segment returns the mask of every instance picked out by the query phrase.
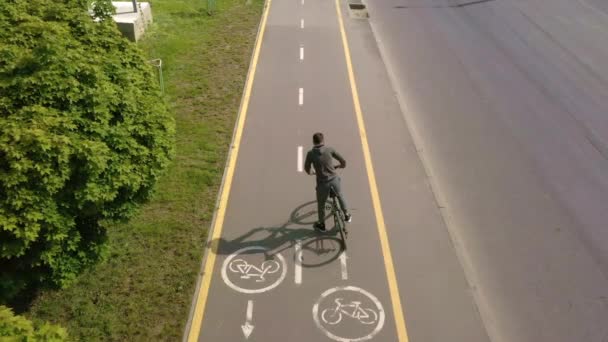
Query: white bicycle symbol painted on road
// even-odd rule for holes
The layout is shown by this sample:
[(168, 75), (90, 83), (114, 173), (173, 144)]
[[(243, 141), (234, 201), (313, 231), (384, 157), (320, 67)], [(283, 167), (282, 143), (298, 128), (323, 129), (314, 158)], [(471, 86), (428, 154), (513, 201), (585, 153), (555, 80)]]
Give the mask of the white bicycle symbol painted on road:
[(336, 305), (334, 308), (327, 308), (321, 312), (321, 318), (325, 324), (335, 325), (341, 322), (344, 315), (357, 320), (361, 323), (366, 325), (375, 324), (378, 320), (378, 313), (374, 310), (370, 308), (363, 308), (360, 301), (352, 301), (348, 304), (342, 304), (343, 298), (336, 298), (334, 301)]
[(223, 279), (227, 286), (239, 292), (249, 294), (262, 293), (270, 290), (276, 287), (284, 280), (287, 273), (287, 265), (283, 256), (279, 253), (272, 254), (273, 259), (268, 260), (265, 256), (269, 254), (269, 248), (261, 246), (250, 246), (238, 250), (225, 259), (222, 266), (221, 273)]
[(335, 341), (342, 342), (361, 342), (370, 340), (380, 332), (384, 325), (386, 315), (383, 307), (380, 301), (371, 293), (361, 288), (353, 286), (339, 286), (324, 291), (312, 308), (313, 319), (316, 325), (327, 337)]
[(257, 282), (261, 282), (265, 281), (265, 274), (272, 274), (277, 272), (282, 268), (279, 262), (275, 260), (270, 260), (264, 261), (258, 268), (254, 265), (249, 263), (245, 260), (241, 259), (235, 259), (230, 262), (228, 266), (229, 270), (232, 272), (241, 274), (240, 278), (245, 279), (258, 278), (254, 280)]

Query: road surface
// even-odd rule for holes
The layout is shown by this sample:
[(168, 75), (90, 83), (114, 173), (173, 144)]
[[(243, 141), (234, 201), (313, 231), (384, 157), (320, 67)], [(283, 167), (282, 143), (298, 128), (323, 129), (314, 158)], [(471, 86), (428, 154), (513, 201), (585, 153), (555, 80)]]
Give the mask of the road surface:
[(604, 342), (608, 340), (608, 228), (608, 113), (608, 2), (599, 0), (572, 0), (540, 1), (536, 0), (454, 1), (368, 1), (372, 24), (403, 109), (404, 115), (421, 154), (469, 281), (475, 289), (476, 302), (492, 341), (591, 341)]
[[(271, 0), (262, 21), (217, 212), (185, 338), (191, 341), (531, 341), (606, 341), (608, 337), (608, 231), (605, 227), (608, 201), (607, 127), (606, 64), (608, 18), (602, 1), (555, 1), (549, 6), (540, 1), (487, 1), (471, 3), (453, 0), (367, 1), (370, 19), (352, 19), (346, 3), (320, 0)], [(354, 220), (349, 225), (348, 249), (343, 250), (335, 230), (322, 235), (311, 230), (316, 215), (313, 178), (302, 173), (302, 161), (315, 131), (325, 132), (327, 142), (347, 158), (347, 168), (339, 173)]]

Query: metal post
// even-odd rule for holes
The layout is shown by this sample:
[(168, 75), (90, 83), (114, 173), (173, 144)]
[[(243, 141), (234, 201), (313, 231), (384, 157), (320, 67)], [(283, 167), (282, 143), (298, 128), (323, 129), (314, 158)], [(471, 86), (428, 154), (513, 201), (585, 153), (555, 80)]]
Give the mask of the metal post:
[(216, 0), (207, 0), (207, 10), (209, 15), (213, 15), (215, 11), (216, 7)]
[(159, 77), (161, 93), (164, 93), (164, 86), (162, 70), (162, 60), (159, 60)]
[(164, 86), (162, 70), (162, 59), (154, 59), (149, 61), (153, 66), (157, 68), (159, 75), (159, 82), (161, 93), (164, 93)]
[(137, 7), (137, 0), (132, 0), (133, 5), (133, 9), (136, 14), (138, 12)]

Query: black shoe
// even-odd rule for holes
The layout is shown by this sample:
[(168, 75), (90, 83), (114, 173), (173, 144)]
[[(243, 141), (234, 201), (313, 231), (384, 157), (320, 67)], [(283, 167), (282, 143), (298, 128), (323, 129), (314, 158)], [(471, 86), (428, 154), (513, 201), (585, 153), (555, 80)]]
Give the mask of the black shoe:
[(352, 215), (349, 213), (345, 213), (345, 221), (350, 223), (351, 221), (352, 223)]
[(327, 231), (326, 230), (325, 224), (320, 222), (315, 222), (313, 226), (316, 230), (323, 232)]

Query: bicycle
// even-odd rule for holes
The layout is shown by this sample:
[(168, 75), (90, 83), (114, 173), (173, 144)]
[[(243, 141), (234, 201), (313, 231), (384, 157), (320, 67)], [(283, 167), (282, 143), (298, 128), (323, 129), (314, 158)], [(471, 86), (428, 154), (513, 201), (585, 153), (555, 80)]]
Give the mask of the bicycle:
[(275, 260), (267, 260), (262, 263), (260, 267), (255, 266), (254, 264), (250, 264), (246, 261), (242, 259), (236, 259), (231, 261), (229, 265), (229, 270), (232, 272), (241, 274), (241, 279), (245, 279), (256, 278), (256, 282), (261, 282), (265, 281), (265, 275), (275, 273), (279, 271), (281, 267), (279, 263)]
[(326, 323), (330, 325), (335, 325), (341, 322), (344, 315), (357, 320), (361, 323), (367, 325), (375, 324), (378, 320), (378, 313), (374, 310), (370, 308), (365, 308), (361, 307), (361, 302), (357, 301), (353, 301), (349, 304), (343, 304), (342, 302), (343, 298), (338, 298), (334, 300), (335, 304), (335, 308), (327, 308), (321, 312), (321, 319)]
[(338, 228), (342, 241), (343, 249), (346, 250), (346, 240), (348, 236), (348, 232), (346, 226), (344, 214), (339, 202), (337, 195), (332, 185), (330, 189), (329, 197), (330, 199), (329, 203), (326, 203), (326, 209), (330, 211), (334, 221), (334, 225)]
[[(329, 194), (329, 201), (325, 205), (325, 209), (330, 211), (332, 216), (334, 220), (334, 224), (338, 229), (341, 237), (343, 250), (346, 250), (346, 240), (348, 236), (348, 232), (346, 228), (344, 213), (341, 207), (336, 193), (333, 186), (331, 186)], [(315, 174), (314, 169), (311, 174), (311, 176)], [(340, 168), (340, 166), (335, 166), (336, 169)]]

